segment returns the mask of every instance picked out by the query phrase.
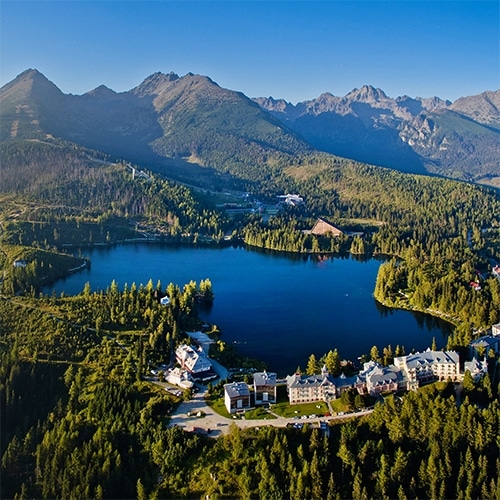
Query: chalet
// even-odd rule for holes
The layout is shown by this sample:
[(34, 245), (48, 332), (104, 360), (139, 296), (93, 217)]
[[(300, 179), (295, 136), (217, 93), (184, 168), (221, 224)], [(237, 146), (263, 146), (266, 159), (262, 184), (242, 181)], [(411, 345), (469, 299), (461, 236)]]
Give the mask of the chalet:
[(311, 234), (325, 236), (323, 235), (328, 235), (336, 237), (342, 236), (343, 232), (332, 224), (332, 223), (323, 218), (318, 218), (311, 230), (308, 232)]
[(196, 351), (193, 347), (183, 344), (178, 347), (175, 353), (177, 362), (178, 362), (182, 370), (187, 370), (193, 379), (205, 382), (217, 378), (217, 374), (213, 368), (211, 363), (204, 353), (202, 349)]
[(228, 412), (231, 414), (251, 408), (250, 399), (250, 392), (247, 384), (243, 382), (235, 382), (224, 385), (224, 396), (225, 406)]
[(304, 376), (298, 373), (286, 377), (287, 390), (290, 404), (294, 404), (307, 403), (319, 401), (327, 401), (336, 398), (336, 388), (334, 383), (327, 370), (324, 368), (321, 374), (317, 375)]
[(191, 389), (194, 385), (190, 378), (189, 372), (186, 370), (182, 370), (178, 367), (177, 367), (167, 372), (166, 377), (166, 381), (181, 388), (186, 389)]
[(276, 384), (277, 378), (277, 374), (264, 371), (255, 373), (253, 379), (255, 405), (259, 405), (271, 403), (276, 403), (277, 399), (277, 388)]

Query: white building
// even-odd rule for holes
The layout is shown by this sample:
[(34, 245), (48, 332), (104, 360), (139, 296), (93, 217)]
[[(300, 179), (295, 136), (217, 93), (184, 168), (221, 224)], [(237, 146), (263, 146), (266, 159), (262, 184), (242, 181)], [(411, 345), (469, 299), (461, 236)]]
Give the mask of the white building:
[(217, 375), (213, 368), (211, 363), (202, 350), (195, 350), (193, 347), (183, 344), (176, 349), (176, 358), (182, 370), (187, 370), (195, 380), (199, 380), (203, 382), (217, 378)]
[(486, 358), (482, 361), (480, 361), (474, 358), (473, 360), (464, 363), (464, 372), (469, 371), (475, 383), (480, 379), (487, 373), (488, 369)]
[(458, 381), (461, 379), (459, 363), (459, 354), (453, 351), (434, 351), (428, 350), (422, 353), (418, 352), (407, 356), (397, 357), (394, 360), (394, 366), (402, 371), (407, 381), (407, 388), (410, 390), (415, 390), (422, 384), (437, 380), (447, 381), (445, 380)]
[(166, 381), (181, 388), (186, 389), (191, 389), (194, 384), (189, 378), (189, 372), (185, 370), (181, 370), (181, 369), (177, 367), (166, 373)]
[(245, 410), (251, 408), (250, 397), (250, 392), (247, 384), (243, 382), (234, 382), (229, 384), (224, 384), (224, 395), (225, 407), (230, 414)]
[(287, 388), (290, 404), (294, 404), (307, 403), (319, 401), (326, 401), (336, 398), (336, 387), (328, 372), (324, 369), (320, 375), (312, 375), (308, 376), (298, 373), (286, 377)]

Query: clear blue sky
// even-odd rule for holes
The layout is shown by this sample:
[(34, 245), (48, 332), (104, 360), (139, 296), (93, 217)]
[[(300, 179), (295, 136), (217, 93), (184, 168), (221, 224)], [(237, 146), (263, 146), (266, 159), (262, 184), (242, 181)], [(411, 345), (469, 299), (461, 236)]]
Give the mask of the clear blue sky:
[(0, 0), (0, 86), (5, 84), (27, 68), (36, 68), (66, 93), (81, 94), (103, 84), (117, 91), (130, 90), (153, 72), (197, 73), (209, 76), (222, 87), (241, 91), (250, 97), (271, 96), (295, 102), (313, 98), (327, 91), (340, 96), (365, 84), (381, 87), (391, 98), (402, 95), (451, 99), (500, 88), (500, 17), (498, 1), (330, 1), (326, 0), (292, 1), (159, 1)]

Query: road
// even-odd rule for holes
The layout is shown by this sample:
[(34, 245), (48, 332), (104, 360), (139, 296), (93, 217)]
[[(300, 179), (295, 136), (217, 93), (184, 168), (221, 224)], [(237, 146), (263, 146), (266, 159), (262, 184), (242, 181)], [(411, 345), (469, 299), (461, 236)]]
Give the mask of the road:
[[(194, 427), (204, 433), (208, 433), (209, 437), (217, 437), (229, 433), (230, 424), (234, 422), (238, 427), (243, 428), (260, 427), (264, 426), (285, 427), (290, 423), (305, 422), (319, 424), (320, 421), (324, 421), (341, 420), (370, 414), (374, 409), (368, 409), (358, 412), (342, 415), (335, 415), (328, 417), (318, 417), (305, 420), (299, 420), (292, 418), (287, 418), (275, 415), (275, 418), (252, 420), (226, 418), (215, 412), (212, 408), (208, 406), (205, 400), (206, 390), (204, 389), (196, 393), (192, 399), (181, 403), (176, 409), (171, 416), (169, 427), (178, 426), (187, 431), (193, 431)], [(203, 415), (199, 417), (194, 416), (199, 412)]]

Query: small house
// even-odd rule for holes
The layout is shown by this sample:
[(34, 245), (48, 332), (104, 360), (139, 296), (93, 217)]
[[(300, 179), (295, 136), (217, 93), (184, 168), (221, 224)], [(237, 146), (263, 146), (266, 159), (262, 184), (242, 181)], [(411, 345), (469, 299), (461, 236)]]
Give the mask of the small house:
[(277, 399), (277, 391), (276, 387), (277, 378), (277, 374), (265, 372), (258, 372), (254, 374), (254, 393), (255, 405), (261, 405), (271, 403), (276, 403)]
[(225, 406), (228, 412), (231, 414), (251, 408), (250, 399), (250, 392), (247, 384), (243, 382), (235, 382), (224, 385), (224, 396)]

